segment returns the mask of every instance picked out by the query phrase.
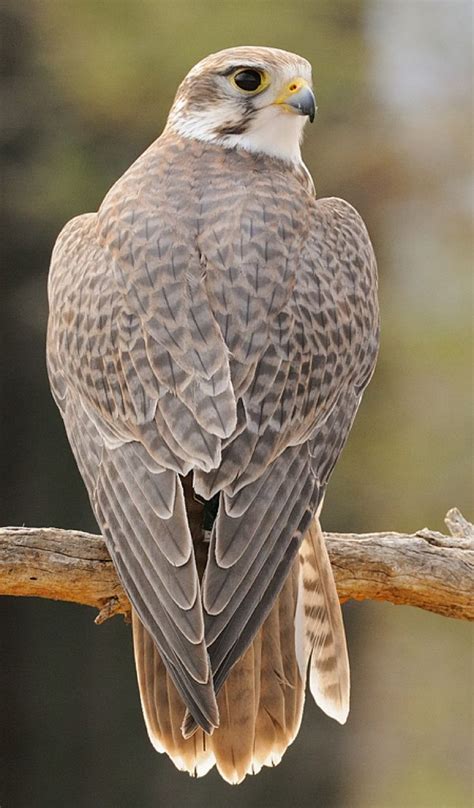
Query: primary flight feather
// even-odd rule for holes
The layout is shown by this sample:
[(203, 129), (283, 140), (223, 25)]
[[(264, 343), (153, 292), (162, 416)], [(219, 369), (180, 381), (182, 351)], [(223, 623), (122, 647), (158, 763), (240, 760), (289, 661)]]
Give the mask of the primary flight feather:
[(318, 519), (329, 477), (345, 443), (376, 359), (379, 332), (375, 258), (364, 223), (350, 204), (335, 198), (318, 200), (299, 151), (303, 125), (316, 114), (310, 66), (302, 57), (280, 50), (248, 46), (212, 54), (193, 68), (179, 88), (164, 132), (108, 192), (97, 213), (79, 216), (65, 226), (54, 247), (49, 282), (48, 366), (51, 386), (98, 522), (132, 607), (135, 656), (144, 716), (152, 744), (192, 774), (205, 774), (214, 764), (230, 783), (278, 761), (299, 730), (308, 665), (312, 695), (325, 711), (343, 723), (349, 705), (349, 670), (340, 607)]

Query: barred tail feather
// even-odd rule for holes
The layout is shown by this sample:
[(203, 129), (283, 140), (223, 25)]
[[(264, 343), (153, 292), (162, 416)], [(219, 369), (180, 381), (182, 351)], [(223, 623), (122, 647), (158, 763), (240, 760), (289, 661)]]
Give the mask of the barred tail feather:
[(301, 676), (295, 650), (295, 616), (299, 587), (299, 560), (297, 560), (272, 610), (245, 654), (232, 669), (218, 696), (220, 724), (210, 737), (199, 728), (189, 737), (183, 737), (183, 723), (185, 716), (185, 707), (158, 653), (151, 637), (134, 611), (132, 623), (136, 666), (142, 706), (149, 737), (157, 752), (166, 752), (179, 769), (187, 771), (194, 776), (203, 776), (215, 765), (223, 778), (230, 783), (239, 783), (249, 774), (257, 774), (263, 766), (277, 765), (286, 749), (296, 736), (301, 722), (304, 698), (304, 680)]
[(333, 575), (319, 520), (315, 518), (306, 534), (300, 549), (300, 592), (298, 600), (296, 628), (296, 646), (301, 675), (305, 678), (309, 663), (309, 681), (311, 694), (318, 705), (325, 713), (342, 724), (346, 722), (349, 710), (350, 686), (350, 675), (347, 648), (341, 610)]

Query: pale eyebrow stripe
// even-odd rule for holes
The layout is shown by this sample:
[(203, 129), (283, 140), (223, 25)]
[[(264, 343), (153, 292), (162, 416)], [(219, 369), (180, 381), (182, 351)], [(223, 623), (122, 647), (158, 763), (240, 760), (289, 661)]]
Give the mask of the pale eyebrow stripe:
[(231, 66), (222, 71), (218, 71), (218, 75), (224, 76), (228, 76), (233, 72), (237, 70), (255, 70), (265, 72), (265, 67), (259, 64), (242, 64), (238, 63)]

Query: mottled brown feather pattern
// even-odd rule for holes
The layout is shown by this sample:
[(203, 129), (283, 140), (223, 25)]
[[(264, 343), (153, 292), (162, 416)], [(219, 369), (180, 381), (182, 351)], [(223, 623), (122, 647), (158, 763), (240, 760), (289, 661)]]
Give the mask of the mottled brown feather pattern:
[[(339, 697), (334, 689), (347, 679), (344, 634), (333, 580), (319, 535), (304, 538), (324, 495), (328, 479), (347, 438), (364, 389), (372, 374), (379, 342), (375, 260), (365, 226), (356, 211), (342, 199), (317, 200), (306, 168), (267, 155), (183, 137), (173, 129), (173, 119), (215, 101), (216, 75), (235, 64), (264, 62), (268, 69), (297, 68), (303, 61), (292, 54), (251, 48), (216, 55), (194, 69), (180, 87), (167, 129), (109, 191), (97, 213), (78, 217), (66, 225), (54, 248), (49, 284), (48, 367), (52, 388), (98, 521), (134, 610), (134, 642), (142, 703), (150, 736), (182, 768), (202, 774), (214, 763), (232, 783), (280, 757), (300, 725), (306, 661), (311, 658), (312, 691), (329, 713)], [(204, 539), (194, 492), (206, 500), (220, 493), (219, 511), (208, 544)]]

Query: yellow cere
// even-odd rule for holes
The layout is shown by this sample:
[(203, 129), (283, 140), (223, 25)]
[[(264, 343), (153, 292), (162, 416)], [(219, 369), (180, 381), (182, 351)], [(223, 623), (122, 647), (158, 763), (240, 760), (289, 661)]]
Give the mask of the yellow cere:
[(310, 83), (305, 79), (301, 77), (295, 77), (287, 84), (285, 86), (275, 100), (274, 104), (285, 104), (291, 96), (298, 92), (303, 88), (307, 88), (311, 89)]

